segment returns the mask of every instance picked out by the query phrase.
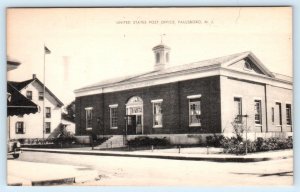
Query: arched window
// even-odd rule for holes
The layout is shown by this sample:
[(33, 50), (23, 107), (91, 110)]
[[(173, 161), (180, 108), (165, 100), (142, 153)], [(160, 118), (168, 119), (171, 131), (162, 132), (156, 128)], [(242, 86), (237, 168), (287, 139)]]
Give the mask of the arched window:
[(169, 62), (169, 53), (166, 53), (166, 62)]
[(159, 53), (156, 53), (156, 63), (159, 63), (160, 61), (160, 57)]
[(252, 68), (251, 64), (247, 61), (246, 60), (244, 67), (246, 68), (244, 69), (251, 70), (252, 70)]

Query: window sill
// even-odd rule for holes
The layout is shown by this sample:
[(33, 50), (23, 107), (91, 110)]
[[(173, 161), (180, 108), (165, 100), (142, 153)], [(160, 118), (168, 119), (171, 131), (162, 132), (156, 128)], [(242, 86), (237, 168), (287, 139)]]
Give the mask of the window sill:
[(190, 124), (189, 127), (200, 127), (202, 125), (200, 124)]
[(118, 129), (118, 127), (112, 127), (109, 129)]
[(153, 126), (153, 128), (162, 128), (164, 126), (160, 125), (157, 125)]

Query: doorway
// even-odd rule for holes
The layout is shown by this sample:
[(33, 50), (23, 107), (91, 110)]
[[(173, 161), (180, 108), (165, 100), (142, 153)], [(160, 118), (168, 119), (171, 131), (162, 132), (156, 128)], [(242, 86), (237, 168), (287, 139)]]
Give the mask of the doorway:
[(127, 126), (127, 134), (132, 135), (139, 134), (143, 134), (143, 101), (141, 98), (137, 96), (132, 96), (128, 101), (126, 105)]

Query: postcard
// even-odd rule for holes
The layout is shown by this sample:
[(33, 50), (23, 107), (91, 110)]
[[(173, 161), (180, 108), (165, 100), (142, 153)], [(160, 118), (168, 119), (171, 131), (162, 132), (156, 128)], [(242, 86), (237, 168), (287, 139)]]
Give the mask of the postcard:
[(293, 114), (292, 7), (286, 7), (125, 7), (121, 8), (7, 8), (7, 181), (7, 185), (32, 186), (70, 185), (75, 186), (273, 186), (293, 186)]

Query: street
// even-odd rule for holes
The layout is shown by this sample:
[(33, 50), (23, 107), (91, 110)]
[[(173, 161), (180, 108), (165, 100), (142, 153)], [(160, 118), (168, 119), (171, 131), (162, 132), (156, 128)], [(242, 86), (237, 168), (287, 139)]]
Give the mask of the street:
[(96, 156), (90, 155), (78, 155), (36, 152), (25, 152), (21, 153), (20, 159), (8, 161), (23, 161), (60, 164), (80, 166), (90, 170), (96, 170), (100, 176), (94, 180), (83, 183), (77, 183), (74, 185), (90, 185), (113, 186), (221, 186), (270, 185), (289, 185), (293, 184), (293, 160), (292, 158), (251, 163), (228, 163), (201, 161), (170, 160), (160, 159), (141, 158), (131, 157)]

